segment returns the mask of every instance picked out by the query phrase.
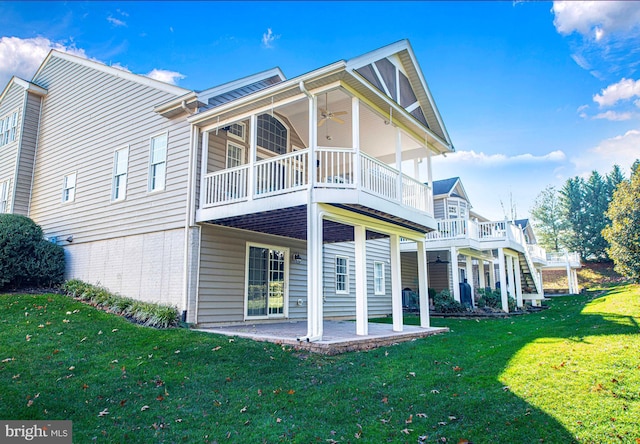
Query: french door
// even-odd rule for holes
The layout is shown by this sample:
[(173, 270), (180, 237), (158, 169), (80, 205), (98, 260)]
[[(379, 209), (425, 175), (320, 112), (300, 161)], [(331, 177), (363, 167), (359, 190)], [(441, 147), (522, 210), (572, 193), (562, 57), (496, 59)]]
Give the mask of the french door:
[(287, 316), (287, 300), (288, 249), (264, 245), (247, 244), (247, 275), (245, 314), (246, 318), (260, 318), (283, 317)]

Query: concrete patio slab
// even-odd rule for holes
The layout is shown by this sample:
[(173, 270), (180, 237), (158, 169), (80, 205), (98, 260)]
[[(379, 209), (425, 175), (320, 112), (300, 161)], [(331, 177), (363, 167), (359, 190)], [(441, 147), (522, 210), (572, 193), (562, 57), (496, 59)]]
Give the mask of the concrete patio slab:
[(450, 331), (447, 327), (431, 327), (427, 328), (405, 325), (402, 332), (393, 332), (391, 324), (368, 323), (368, 336), (359, 336), (355, 334), (355, 322), (325, 320), (323, 338), (319, 341), (310, 342), (297, 340), (307, 334), (307, 321), (296, 322), (256, 323), (228, 326), (200, 328), (199, 331), (238, 337), (290, 346), (296, 349), (305, 350), (330, 355), (353, 351), (373, 349), (379, 347), (417, 339)]

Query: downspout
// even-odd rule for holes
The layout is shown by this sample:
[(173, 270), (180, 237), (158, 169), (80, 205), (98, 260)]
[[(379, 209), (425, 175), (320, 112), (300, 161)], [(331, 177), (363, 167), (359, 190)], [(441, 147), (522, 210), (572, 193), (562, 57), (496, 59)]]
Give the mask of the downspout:
[(308, 91), (304, 85), (304, 81), (303, 83), (302, 79), (299, 83), (299, 89), (310, 99), (314, 98), (313, 97), (309, 91)]
[(193, 176), (195, 169), (194, 163), (197, 161), (195, 156), (196, 146), (198, 141), (197, 128), (195, 125), (190, 125), (189, 154), (187, 185), (187, 196), (185, 220), (184, 249), (183, 284), (183, 304), (182, 321), (186, 323), (187, 317), (187, 313), (189, 306), (189, 300), (191, 285), (191, 267), (193, 266), (190, 255), (191, 251), (190, 245), (191, 241), (190, 230), (194, 224), (193, 211), (195, 204), (195, 189)]
[(181, 103), (180, 107), (187, 113), (190, 115), (196, 114), (195, 113), (195, 111), (190, 109), (186, 106), (186, 102), (184, 99)]

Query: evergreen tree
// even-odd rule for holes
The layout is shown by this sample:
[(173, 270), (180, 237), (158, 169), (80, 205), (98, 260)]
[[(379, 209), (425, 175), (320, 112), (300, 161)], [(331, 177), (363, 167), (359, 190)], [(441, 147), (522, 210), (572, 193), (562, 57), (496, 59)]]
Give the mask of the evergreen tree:
[(630, 180), (621, 181), (615, 192), (606, 216), (611, 220), (611, 224), (603, 230), (603, 235), (609, 243), (608, 253), (615, 264), (615, 269), (618, 273), (640, 282), (640, 162), (636, 161), (633, 166)]
[(608, 245), (602, 234), (602, 230), (607, 226), (608, 222), (606, 215), (610, 200), (608, 183), (605, 180), (597, 171), (593, 171), (585, 184), (584, 193), (584, 201), (586, 217), (586, 223), (584, 236), (585, 248), (585, 259), (589, 259), (598, 261), (607, 259), (606, 249)]
[(566, 221), (562, 211), (562, 207), (559, 194), (555, 187), (551, 186), (547, 186), (536, 198), (534, 205), (530, 212), (540, 245), (547, 250), (558, 252), (563, 246), (562, 239), (566, 232)]
[(565, 246), (568, 250), (578, 252), (582, 259), (587, 258), (587, 245), (585, 233), (587, 233), (587, 217), (585, 205), (585, 191), (586, 185), (584, 179), (577, 176), (567, 180), (560, 192), (560, 197), (562, 208), (562, 214), (566, 221), (567, 227), (567, 232), (564, 241)]

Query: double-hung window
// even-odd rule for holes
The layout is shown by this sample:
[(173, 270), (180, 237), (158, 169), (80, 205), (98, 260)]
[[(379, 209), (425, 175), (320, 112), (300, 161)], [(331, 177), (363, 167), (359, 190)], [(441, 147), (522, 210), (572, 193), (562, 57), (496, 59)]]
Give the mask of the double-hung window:
[(148, 190), (151, 192), (161, 190), (163, 190), (165, 186), (167, 149), (167, 133), (165, 133), (151, 138), (149, 175), (149, 183)]
[(348, 258), (343, 256), (336, 256), (335, 267), (336, 293), (343, 294), (348, 294)]
[(385, 295), (385, 270), (384, 263), (379, 261), (374, 261), (374, 291), (375, 295)]
[(232, 168), (244, 164), (244, 149), (243, 147), (230, 142), (228, 142), (227, 145), (226, 164), (226, 168)]
[(16, 137), (18, 121), (18, 111), (14, 111), (14, 112), (0, 119), (0, 146), (2, 146), (14, 141), (15, 141)]
[(62, 203), (68, 202), (72, 202), (75, 198), (77, 174), (75, 172), (64, 176), (63, 183)]
[(112, 201), (123, 200), (126, 196), (127, 173), (129, 148), (125, 147), (115, 151), (114, 156), (114, 163), (112, 187)]
[(6, 181), (0, 182), (0, 213), (5, 213), (9, 211), (9, 180), (4, 180)]

